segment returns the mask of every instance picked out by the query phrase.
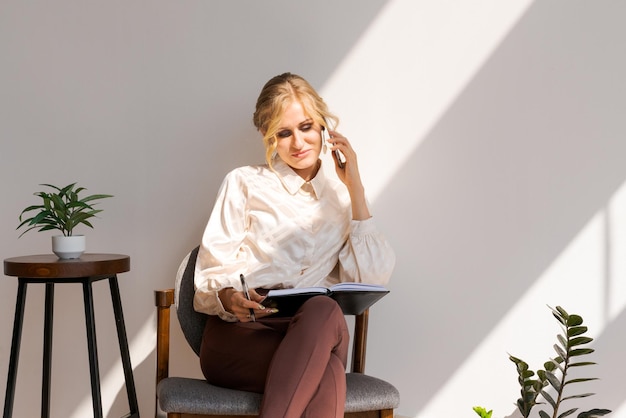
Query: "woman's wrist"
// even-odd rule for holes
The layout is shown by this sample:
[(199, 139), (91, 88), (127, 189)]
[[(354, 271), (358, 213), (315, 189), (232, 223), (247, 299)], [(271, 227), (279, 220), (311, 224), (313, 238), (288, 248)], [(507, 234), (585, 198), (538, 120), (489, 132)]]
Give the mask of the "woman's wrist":
[(370, 213), (368, 208), (367, 207), (361, 208), (357, 208), (353, 207), (352, 212), (352, 219), (356, 221), (362, 221), (371, 218), (371, 213)]
[(223, 307), (226, 312), (233, 313), (231, 307), (231, 300), (232, 294), (237, 291), (235, 289), (231, 287), (227, 287), (227, 288), (220, 289), (218, 292), (218, 297)]
[(352, 193), (350, 194), (351, 198), (352, 216), (352, 220), (362, 220), (369, 219), (371, 216), (367, 202), (363, 191), (354, 195)]

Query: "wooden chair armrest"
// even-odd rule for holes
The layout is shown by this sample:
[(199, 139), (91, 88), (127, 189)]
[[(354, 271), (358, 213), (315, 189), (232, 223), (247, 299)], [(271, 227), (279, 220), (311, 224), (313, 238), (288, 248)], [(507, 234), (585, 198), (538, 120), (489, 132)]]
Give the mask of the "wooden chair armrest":
[(170, 333), (170, 308), (174, 301), (174, 289), (167, 289), (165, 290), (157, 290), (154, 292), (155, 296), (155, 305), (157, 308), (157, 346), (156, 383), (157, 385), (164, 378), (168, 377), (169, 373), (169, 355)]
[(365, 366), (366, 352), (367, 338), (369, 314), (369, 309), (367, 309), (362, 313), (355, 316), (352, 363), (352, 372), (357, 373), (364, 373)]

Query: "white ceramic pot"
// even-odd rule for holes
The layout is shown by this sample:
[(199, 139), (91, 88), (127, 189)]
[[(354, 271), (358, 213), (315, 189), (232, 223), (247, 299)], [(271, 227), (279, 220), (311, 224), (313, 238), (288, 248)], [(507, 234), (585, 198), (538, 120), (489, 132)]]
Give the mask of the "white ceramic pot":
[(52, 236), (52, 252), (62, 259), (72, 259), (79, 258), (85, 252), (86, 246), (86, 238), (84, 235), (66, 236)]

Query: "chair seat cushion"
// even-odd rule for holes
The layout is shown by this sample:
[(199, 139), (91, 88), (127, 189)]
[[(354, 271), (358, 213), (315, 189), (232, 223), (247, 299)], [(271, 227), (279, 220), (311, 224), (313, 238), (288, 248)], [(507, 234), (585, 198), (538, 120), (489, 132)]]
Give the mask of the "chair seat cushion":
[[(172, 377), (161, 380), (157, 388), (157, 393), (160, 408), (166, 412), (173, 412), (193, 414), (238, 415), (257, 415), (259, 411), (262, 395), (255, 393), (222, 388), (209, 384), (205, 380), (188, 378)], [(392, 385), (380, 379), (357, 373), (347, 373), (346, 376), (348, 388), (347, 392), (345, 412), (356, 412), (385, 409), (393, 409), (397, 407), (400, 399), (398, 390)]]
[(262, 395), (257, 393), (248, 392), (224, 388), (212, 385), (201, 379), (172, 377), (161, 380), (157, 387), (157, 396), (161, 410), (165, 412), (172, 412), (194, 414), (239, 415), (257, 415), (259, 411)]
[(387, 382), (378, 378), (358, 373), (346, 373), (347, 387), (347, 391), (345, 413), (380, 410), (397, 408), (400, 402), (400, 396), (398, 391), (394, 386)]

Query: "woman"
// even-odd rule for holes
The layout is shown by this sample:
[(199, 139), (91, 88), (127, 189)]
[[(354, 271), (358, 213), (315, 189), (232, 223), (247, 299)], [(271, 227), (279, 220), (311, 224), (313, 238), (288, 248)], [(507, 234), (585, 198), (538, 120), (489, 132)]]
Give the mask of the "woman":
[[(338, 132), (329, 129), (328, 121), (337, 122), (322, 99), (302, 76), (286, 73), (270, 79), (259, 94), (253, 119), (255, 126), (263, 134), (267, 165), (240, 167), (230, 172), (224, 180), (202, 239), (195, 270), (195, 310), (209, 315), (204, 333), (200, 356), (202, 372), (210, 383), (220, 386), (264, 393), (260, 417), (343, 417), (346, 390), (345, 373), (349, 335), (343, 314), (334, 300), (325, 296), (315, 297), (306, 302), (293, 317), (279, 317), (276, 310), (263, 307), (264, 289), (287, 287), (326, 286), (345, 281), (384, 284), (388, 282), (395, 262), (394, 253), (383, 236), (377, 231), (368, 208), (354, 150), (348, 140)], [(341, 151), (345, 160), (343, 168), (339, 167), (339, 157), (332, 152), (339, 181), (325, 177), (319, 155), (327, 149)], [(239, 276), (244, 275), (250, 287), (249, 300), (245, 298)], [(324, 131), (329, 133), (329, 141), (324, 140)]]

